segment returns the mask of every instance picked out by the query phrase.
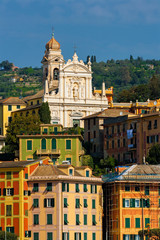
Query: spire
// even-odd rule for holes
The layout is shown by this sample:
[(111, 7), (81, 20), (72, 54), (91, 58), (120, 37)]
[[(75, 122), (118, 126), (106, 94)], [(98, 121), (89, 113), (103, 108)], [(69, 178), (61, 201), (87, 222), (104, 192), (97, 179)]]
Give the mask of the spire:
[(52, 38), (54, 38), (54, 27), (52, 25)]

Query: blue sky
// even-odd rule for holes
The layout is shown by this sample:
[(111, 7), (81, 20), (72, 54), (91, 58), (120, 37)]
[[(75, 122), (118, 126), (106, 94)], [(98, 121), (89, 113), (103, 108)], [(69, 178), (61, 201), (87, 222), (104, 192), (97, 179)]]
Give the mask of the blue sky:
[(129, 58), (131, 53), (134, 57), (140, 56), (146, 59), (160, 59), (160, 0), (71, 0), (0, 0), (0, 62), (7, 59), (11, 62), (20, 67), (30, 66), (35, 67), (41, 67), (41, 60), (43, 56), (46, 42), (51, 38), (52, 26), (54, 27), (56, 40), (61, 44), (62, 53), (65, 60), (72, 57), (74, 50), (74, 45), (77, 45), (77, 53), (80, 59), (86, 60), (86, 55), (96, 55), (98, 61), (107, 61), (107, 59), (122, 59)]

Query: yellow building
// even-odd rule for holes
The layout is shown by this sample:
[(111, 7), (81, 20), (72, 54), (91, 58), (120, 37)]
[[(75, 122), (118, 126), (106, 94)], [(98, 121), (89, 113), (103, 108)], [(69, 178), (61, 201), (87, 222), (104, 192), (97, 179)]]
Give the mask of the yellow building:
[(6, 136), (6, 131), (9, 123), (12, 119), (11, 113), (15, 111), (26, 107), (26, 103), (21, 99), (20, 99), (17, 97), (11, 97), (4, 99), (0, 100), (0, 135)]
[(102, 240), (102, 201), (103, 197), (102, 190), (102, 182), (101, 178), (95, 177), (92, 174), (92, 170), (88, 167), (74, 167), (71, 165), (64, 164), (55, 166), (51, 165), (45, 165), (41, 164), (29, 177), (28, 182), (28, 188), (31, 193), (28, 209), (29, 209), (29, 231), (31, 231), (31, 240), (51, 240), (55, 239), (62, 240)]
[(160, 228), (160, 165), (133, 165), (130, 167), (123, 168), (121, 173), (121, 167), (117, 169), (117, 172), (108, 174), (103, 177), (104, 182), (105, 180), (104, 193), (105, 202), (104, 211), (104, 234), (103, 239), (114, 240), (141, 240), (137, 233), (141, 230), (147, 230), (155, 228)]

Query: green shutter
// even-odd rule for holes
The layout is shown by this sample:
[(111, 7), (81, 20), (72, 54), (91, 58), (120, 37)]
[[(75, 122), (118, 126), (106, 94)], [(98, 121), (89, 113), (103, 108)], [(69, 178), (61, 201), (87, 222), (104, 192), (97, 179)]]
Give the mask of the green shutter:
[(64, 225), (67, 225), (68, 224), (67, 215), (68, 214), (64, 214)]
[(130, 199), (130, 207), (135, 207), (135, 199)]
[(54, 233), (51, 232), (47, 233), (47, 240), (53, 240), (53, 234)]
[(34, 240), (39, 240), (39, 233), (34, 233)]
[(84, 208), (87, 208), (88, 207), (87, 200), (88, 199), (84, 199)]
[(79, 225), (80, 223), (79, 218), (79, 214), (76, 214), (76, 225)]
[(145, 228), (148, 228), (150, 223), (150, 218), (145, 218)]
[(123, 207), (125, 207), (125, 198), (123, 198)]
[(87, 192), (87, 184), (84, 184), (83, 187), (83, 191), (86, 192)]
[(64, 206), (66, 209), (68, 205), (67, 201), (67, 198), (64, 198)]
[(136, 228), (140, 228), (140, 218), (135, 218), (135, 226)]
[(44, 199), (44, 207), (47, 207), (47, 199)]
[(96, 225), (96, 219), (95, 215), (92, 215), (92, 225), (96, 226), (94, 225)]
[(92, 240), (96, 240), (96, 233), (92, 233)]
[(42, 150), (46, 150), (46, 139), (42, 139), (41, 144), (41, 146)]
[(147, 199), (146, 202), (147, 207), (149, 208), (150, 206), (150, 199)]
[(67, 192), (69, 192), (69, 183), (67, 183)]
[(91, 194), (93, 191), (93, 187), (91, 183)]
[(92, 209), (95, 209), (95, 199), (92, 199)]
[(66, 140), (66, 149), (71, 149), (71, 140)]
[(33, 204), (34, 208), (40, 207), (39, 206), (39, 199), (33, 199)]
[(64, 240), (64, 233), (62, 233), (62, 240)]
[(80, 199), (76, 199), (76, 206), (74, 207), (79, 208), (80, 208)]
[(84, 233), (84, 240), (87, 240), (87, 233)]
[(39, 223), (39, 215), (38, 214), (34, 214), (34, 225), (38, 225)]
[(52, 198), (51, 201), (51, 207), (54, 207), (54, 198)]
[(84, 218), (84, 225), (87, 225), (87, 215), (85, 213)]
[(130, 218), (125, 218), (125, 228), (130, 228)]
[(47, 214), (47, 224), (50, 224), (48, 225), (52, 224), (52, 214)]
[(145, 195), (149, 195), (149, 186), (145, 186)]
[(76, 184), (76, 192), (79, 192), (79, 184)]
[(97, 185), (95, 185), (95, 193), (97, 193)]
[(27, 150), (32, 150), (32, 140), (27, 140)]
[(66, 191), (65, 190), (65, 183), (62, 183), (62, 192)]
[(79, 233), (79, 240), (81, 240), (81, 233)]
[(160, 186), (158, 186), (158, 191), (160, 197)]
[(56, 150), (56, 139), (52, 139), (52, 150)]

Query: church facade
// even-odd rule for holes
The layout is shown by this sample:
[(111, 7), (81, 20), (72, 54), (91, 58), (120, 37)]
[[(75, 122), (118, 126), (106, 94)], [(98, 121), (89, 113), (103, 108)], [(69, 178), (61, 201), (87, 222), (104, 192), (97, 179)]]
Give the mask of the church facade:
[(52, 37), (46, 45), (46, 50), (43, 59), (42, 58), (43, 70), (44, 91), (43, 100), (45, 103), (47, 100), (51, 111), (51, 123), (56, 124), (61, 124), (65, 127), (71, 127), (79, 125), (81, 127), (83, 127), (83, 121), (81, 121), (81, 118), (102, 110), (108, 108), (109, 102), (112, 102), (113, 92), (113, 88), (105, 89), (105, 83), (102, 84), (102, 90), (96, 90), (92, 91), (92, 75), (91, 64), (90, 59), (86, 65), (81, 59), (79, 62), (76, 52), (74, 54), (72, 60), (70, 59), (65, 63), (63, 56), (61, 53), (60, 45), (55, 39), (53, 34)]

